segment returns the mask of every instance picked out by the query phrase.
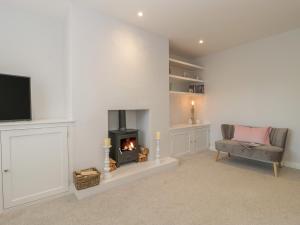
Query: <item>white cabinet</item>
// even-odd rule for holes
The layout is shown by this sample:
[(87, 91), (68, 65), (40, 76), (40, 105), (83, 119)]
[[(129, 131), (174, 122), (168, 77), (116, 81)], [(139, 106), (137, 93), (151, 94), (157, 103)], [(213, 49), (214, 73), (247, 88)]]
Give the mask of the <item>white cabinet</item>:
[(177, 155), (184, 154), (188, 152), (189, 152), (189, 143), (190, 145), (189, 139), (189, 135), (187, 132), (180, 130), (176, 131), (171, 132), (171, 147), (172, 155)]
[(40, 199), (64, 192), (68, 191), (68, 176), (69, 172), (68, 157), (68, 126), (54, 127), (45, 127), (41, 126), (32, 128), (30, 126), (25, 129), (17, 129), (1, 130), (2, 173), (2, 196), (4, 208), (8, 208)]
[(171, 128), (170, 133), (170, 139), (171, 143), (170, 143), (172, 155), (177, 156), (188, 153), (193, 153), (208, 149), (209, 147), (209, 125), (187, 125), (183, 126), (179, 126)]
[(206, 126), (206, 128), (196, 128), (194, 131), (194, 149), (193, 149), (195, 152), (205, 150), (209, 148), (209, 130)]

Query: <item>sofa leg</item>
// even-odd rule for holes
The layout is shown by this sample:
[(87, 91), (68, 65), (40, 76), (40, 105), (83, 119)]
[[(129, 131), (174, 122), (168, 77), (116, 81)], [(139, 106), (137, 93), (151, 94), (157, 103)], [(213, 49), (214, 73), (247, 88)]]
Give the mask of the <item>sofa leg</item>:
[(214, 160), (218, 161), (219, 159), (220, 151), (217, 151), (216, 159)]
[(276, 162), (273, 162), (273, 166), (274, 174), (275, 177), (278, 177), (278, 164), (280, 163)]
[(231, 156), (231, 155), (228, 151), (228, 158), (232, 157)]
[(279, 168), (282, 168), (282, 162), (279, 162), (278, 164)]

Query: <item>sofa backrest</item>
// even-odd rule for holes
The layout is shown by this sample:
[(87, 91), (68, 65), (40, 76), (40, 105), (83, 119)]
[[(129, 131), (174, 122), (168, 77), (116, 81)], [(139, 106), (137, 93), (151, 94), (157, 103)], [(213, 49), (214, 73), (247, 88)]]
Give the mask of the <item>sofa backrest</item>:
[[(270, 141), (271, 145), (283, 148), (283, 149), (285, 148), (288, 131), (288, 129), (286, 128), (272, 128), (270, 134)], [(229, 140), (233, 138), (234, 136), (234, 125), (226, 124), (222, 124), (221, 127), (222, 134), (223, 138)]]

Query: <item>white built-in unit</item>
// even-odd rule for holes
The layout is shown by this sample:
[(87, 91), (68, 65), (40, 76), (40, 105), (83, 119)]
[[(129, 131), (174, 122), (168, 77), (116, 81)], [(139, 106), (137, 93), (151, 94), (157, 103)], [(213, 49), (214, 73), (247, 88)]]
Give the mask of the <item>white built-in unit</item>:
[(170, 73), (169, 78), (172, 79), (179, 80), (188, 82), (203, 83), (205, 82), (202, 80), (192, 78), (180, 76), (178, 75), (171, 75)]
[(193, 96), (200, 96), (204, 94), (193, 93), (190, 93), (178, 91), (169, 91), (169, 94), (172, 95), (178, 95)]
[(199, 94), (203, 94), (204, 92), (204, 82), (201, 78), (201, 72), (204, 68), (201, 66), (193, 64), (179, 60), (171, 58), (169, 58), (169, 88), (170, 94), (178, 93), (185, 94), (192, 94), (190, 93)]
[(171, 151), (173, 156), (178, 156), (189, 153), (194, 153), (202, 151), (208, 149), (210, 141), (209, 140), (210, 125), (208, 124), (198, 124), (192, 125), (180, 124), (182, 125), (177, 125), (170, 128), (170, 135)]
[(4, 123), (0, 123), (1, 160), (0, 161), (1, 166), (0, 193), (0, 211), (16, 206), (39, 200), (69, 191), (69, 155), (68, 134), (72, 121), (62, 120), (48, 120), (46, 121), (12, 122)]
[[(171, 58), (169, 60), (169, 80), (170, 88), (169, 86), (170, 100), (170, 142), (171, 154), (174, 156), (178, 156), (189, 153), (195, 153), (209, 148), (210, 126), (209, 124), (203, 124), (203, 118), (201, 118), (201, 107), (203, 99), (205, 81), (204, 83), (201, 72), (204, 68), (201, 66)], [(198, 123), (196, 124), (189, 124), (190, 121)], [(191, 120), (193, 111), (194, 121)]]
[(188, 69), (195, 69), (193, 70), (205, 69), (203, 68), (205, 67), (194, 64), (190, 63), (180, 60), (172, 58), (169, 58), (169, 61), (170, 65), (178, 65), (182, 67), (184, 67)]
[[(192, 135), (186, 132), (188, 130), (181, 130), (184, 129), (188, 129), (189, 132), (191, 128), (201, 127), (203, 122), (203, 118), (201, 118), (201, 112), (203, 103), (204, 91), (204, 86), (205, 82), (202, 78), (202, 72), (204, 67), (187, 62), (171, 58), (169, 58), (169, 88), (170, 110), (170, 121), (171, 133), (172, 137), (178, 136), (179, 140), (175, 138), (171, 145), (174, 145), (173, 151), (175, 155), (177, 154), (176, 147), (184, 145), (183, 149), (188, 149), (190, 150), (178, 151), (179, 152), (192, 152), (194, 148), (201, 149), (197, 147), (192, 148), (191, 142), (194, 142), (192, 136), (196, 136), (194, 134)], [(192, 117), (192, 102), (193, 104), (193, 118), (192, 122), (197, 122), (197, 125), (189, 125), (190, 121)], [(196, 143), (195, 146), (201, 146)], [(177, 129), (179, 129), (179, 133), (177, 133)], [(175, 141), (179, 144), (174, 144)], [(174, 129), (176, 132), (174, 133)]]

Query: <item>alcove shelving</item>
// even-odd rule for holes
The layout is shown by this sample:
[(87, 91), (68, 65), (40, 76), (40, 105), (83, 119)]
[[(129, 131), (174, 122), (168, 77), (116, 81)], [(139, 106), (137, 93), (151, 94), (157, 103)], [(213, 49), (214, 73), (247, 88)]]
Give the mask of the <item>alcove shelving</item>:
[(201, 78), (201, 72), (204, 68), (204, 67), (179, 60), (171, 58), (169, 58), (169, 90), (170, 94), (175, 94), (200, 95), (204, 93), (204, 82)]
[(170, 144), (171, 154), (177, 156), (189, 153), (195, 153), (209, 148), (209, 125), (203, 121), (203, 116), (204, 88), (205, 83), (202, 77), (203, 66), (196, 65), (191, 63), (171, 58), (169, 60), (169, 71), (170, 115)]

